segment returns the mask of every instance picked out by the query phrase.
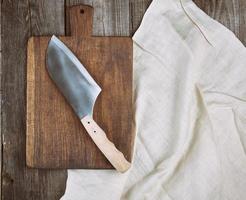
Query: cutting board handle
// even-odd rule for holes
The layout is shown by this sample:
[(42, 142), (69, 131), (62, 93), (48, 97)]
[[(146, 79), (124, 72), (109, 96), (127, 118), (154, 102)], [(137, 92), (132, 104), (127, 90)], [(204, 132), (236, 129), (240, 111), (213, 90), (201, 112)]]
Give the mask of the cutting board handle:
[(93, 22), (93, 7), (86, 5), (81, 5), (77, 6), (71, 6), (69, 9), (69, 16), (70, 22), (71, 36), (74, 37), (90, 37), (92, 36)]
[(81, 119), (81, 122), (92, 139), (97, 146), (104, 155), (115, 168), (116, 170), (120, 172), (124, 172), (128, 170), (130, 168), (131, 164), (126, 160), (124, 156), (107, 137), (105, 133), (90, 116), (85, 116), (85, 117)]

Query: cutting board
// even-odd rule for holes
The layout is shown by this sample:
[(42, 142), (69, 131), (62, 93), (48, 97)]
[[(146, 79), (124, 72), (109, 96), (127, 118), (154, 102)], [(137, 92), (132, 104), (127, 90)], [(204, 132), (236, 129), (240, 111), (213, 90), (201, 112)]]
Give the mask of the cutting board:
[[(50, 78), (46, 69), (46, 50), (50, 37), (31, 37), (28, 42), (27, 57), (27, 113), (26, 124), (26, 162), (29, 167), (40, 168), (88, 168), (109, 169), (113, 168), (109, 162), (99, 150), (93, 142), (68, 103)], [(133, 46), (131, 38), (127, 37), (96, 37), (92, 36), (93, 7), (81, 5), (72, 7), (69, 10), (71, 32), (71, 36), (65, 36), (59, 37), (74, 53), (83, 64), (91, 75), (100, 86), (102, 90), (95, 104), (93, 117), (98, 124), (106, 133), (108, 137), (125, 156), (129, 162), (132, 158), (134, 141), (132, 100), (132, 68)]]

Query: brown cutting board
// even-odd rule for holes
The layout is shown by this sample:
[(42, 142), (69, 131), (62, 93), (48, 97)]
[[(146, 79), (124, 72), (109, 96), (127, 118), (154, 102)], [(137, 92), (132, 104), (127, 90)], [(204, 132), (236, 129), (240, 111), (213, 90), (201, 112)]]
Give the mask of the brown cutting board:
[[(88, 135), (84, 128), (68, 103), (50, 78), (46, 70), (46, 50), (50, 37), (33, 37), (28, 40), (27, 81), (27, 110), (26, 133), (26, 157), (27, 165), (31, 167), (40, 168), (113, 168), (96, 146)], [(92, 37), (92, 23), (93, 9), (88, 6), (76, 6), (70, 8), (69, 12), (70, 18), (71, 36), (67, 36), (59, 37), (74, 53), (83, 64), (102, 89), (94, 108), (94, 119), (102, 128), (106, 133), (108, 137), (125, 156), (127, 160), (131, 161), (133, 152), (134, 134), (132, 123), (132, 63), (133, 49), (131, 37)]]

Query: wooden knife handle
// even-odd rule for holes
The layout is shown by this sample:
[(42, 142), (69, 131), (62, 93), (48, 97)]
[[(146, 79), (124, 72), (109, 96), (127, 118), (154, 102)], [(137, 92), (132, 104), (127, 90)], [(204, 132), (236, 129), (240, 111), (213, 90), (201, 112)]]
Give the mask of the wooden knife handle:
[(105, 133), (90, 116), (87, 116), (83, 118), (82, 117), (81, 122), (90, 136), (94, 142), (104, 155), (115, 168), (116, 170), (120, 172), (124, 172), (128, 170), (129, 169), (131, 164), (126, 160), (124, 156), (107, 137)]

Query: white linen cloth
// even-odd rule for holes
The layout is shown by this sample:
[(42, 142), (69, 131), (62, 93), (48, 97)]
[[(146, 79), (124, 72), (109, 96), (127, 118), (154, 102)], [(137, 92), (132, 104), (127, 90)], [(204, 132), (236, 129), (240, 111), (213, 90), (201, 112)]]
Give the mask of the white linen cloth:
[(130, 171), (124, 174), (120, 174), (113, 170), (68, 170), (68, 177), (66, 190), (62, 200), (160, 200), (246, 200), (246, 157), (245, 153), (246, 145), (246, 52), (245, 48), (233, 34), (223, 26), (206, 15), (190, 0), (153, 0), (144, 17), (140, 27), (134, 35), (134, 97), (136, 136), (134, 160)]

